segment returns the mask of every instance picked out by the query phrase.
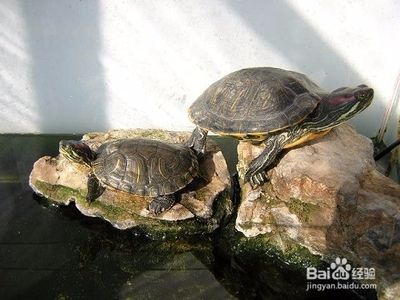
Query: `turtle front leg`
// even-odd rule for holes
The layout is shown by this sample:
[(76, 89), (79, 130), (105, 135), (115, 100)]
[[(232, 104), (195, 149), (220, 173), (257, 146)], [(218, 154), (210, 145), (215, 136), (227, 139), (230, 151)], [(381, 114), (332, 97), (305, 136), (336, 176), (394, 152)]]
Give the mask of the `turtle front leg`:
[(254, 187), (262, 185), (267, 179), (266, 175), (265, 170), (271, 163), (273, 163), (277, 156), (281, 151), (283, 149), (283, 145), (280, 141), (279, 135), (275, 136), (271, 136), (265, 143), (265, 148), (261, 154), (253, 160), (250, 163), (244, 177), (244, 181), (246, 182), (250, 181), (250, 184)]
[(208, 131), (196, 126), (196, 127), (192, 133), (191, 137), (189, 139), (185, 144), (189, 147), (195, 151), (198, 156), (202, 156), (205, 152), (206, 144), (206, 140), (208, 132)]
[(150, 212), (156, 214), (156, 215), (170, 209), (177, 201), (177, 197), (174, 193), (170, 195), (160, 195), (154, 198), (151, 203), (150, 203), (148, 208)]
[(87, 201), (92, 202), (96, 199), (103, 193), (105, 189), (100, 183), (100, 182), (96, 176), (92, 173), (91, 172), (88, 176), (88, 180), (87, 185), (88, 192), (86, 198)]

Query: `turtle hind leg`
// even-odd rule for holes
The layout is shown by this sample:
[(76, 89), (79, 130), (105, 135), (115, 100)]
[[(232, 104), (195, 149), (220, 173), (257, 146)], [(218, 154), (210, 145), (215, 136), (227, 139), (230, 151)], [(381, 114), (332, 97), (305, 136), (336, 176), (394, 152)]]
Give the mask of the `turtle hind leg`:
[(156, 215), (170, 209), (177, 201), (177, 197), (174, 193), (170, 195), (160, 195), (154, 198), (153, 199), (148, 208), (150, 212), (156, 214)]
[(246, 182), (250, 181), (252, 187), (260, 186), (267, 180), (267, 176), (265, 170), (268, 166), (272, 164), (283, 147), (279, 140), (279, 136), (274, 136), (270, 138), (265, 143), (266, 147), (260, 155), (250, 162), (250, 163), (244, 177), (244, 181)]
[(200, 156), (204, 155), (206, 146), (206, 140), (208, 131), (197, 126), (196, 127), (193, 131), (191, 136), (187, 142), (185, 144), (196, 152), (197, 155)]
[(97, 177), (92, 173), (91, 172), (88, 176), (88, 180), (87, 185), (88, 192), (86, 198), (87, 201), (92, 202), (96, 199), (103, 193), (105, 189), (100, 183)]

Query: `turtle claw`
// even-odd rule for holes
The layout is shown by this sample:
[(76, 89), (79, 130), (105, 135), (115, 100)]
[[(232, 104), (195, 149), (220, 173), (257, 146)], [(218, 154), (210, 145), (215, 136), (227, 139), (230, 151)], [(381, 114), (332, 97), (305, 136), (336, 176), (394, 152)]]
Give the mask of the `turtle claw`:
[(208, 131), (197, 126), (192, 133), (191, 137), (189, 139), (185, 144), (190, 148), (191, 148), (195, 151), (197, 156), (200, 158), (204, 155), (206, 146), (206, 140)]
[(277, 155), (282, 149), (281, 145), (279, 141), (279, 135), (271, 137), (267, 140), (265, 149), (263, 150), (261, 154), (251, 161), (245, 173), (244, 179), (246, 183), (249, 181), (253, 188), (257, 186), (261, 186), (265, 182), (269, 179), (268, 178), (265, 171), (271, 164), (275, 159)]
[(150, 203), (148, 208), (150, 212), (155, 213), (153, 214), (157, 215), (161, 213), (166, 209), (164, 208), (157, 203), (154, 203), (154, 201)]
[(96, 199), (103, 193), (105, 189), (100, 183), (100, 182), (96, 176), (92, 173), (91, 172), (88, 176), (88, 180), (87, 184), (88, 192), (86, 198), (86, 199), (88, 202), (92, 202)]
[(249, 178), (249, 180), (244, 179), (246, 180), (244, 181), (249, 181), (252, 187), (252, 188), (256, 188), (258, 186), (262, 186), (268, 179), (265, 173), (266, 172), (261, 171), (260, 173), (257, 173), (253, 175)]
[(155, 197), (151, 203), (149, 204), (148, 208), (150, 212), (156, 215), (160, 214), (165, 211), (170, 209), (175, 203), (177, 198), (173, 195), (169, 195), (165, 196), (166, 195), (162, 196), (159, 196)]
[(263, 165), (259, 164), (257, 164), (257, 159), (251, 162), (245, 174), (244, 179), (245, 182), (250, 182), (253, 188), (257, 186), (261, 186), (267, 179), (267, 177), (265, 173)]

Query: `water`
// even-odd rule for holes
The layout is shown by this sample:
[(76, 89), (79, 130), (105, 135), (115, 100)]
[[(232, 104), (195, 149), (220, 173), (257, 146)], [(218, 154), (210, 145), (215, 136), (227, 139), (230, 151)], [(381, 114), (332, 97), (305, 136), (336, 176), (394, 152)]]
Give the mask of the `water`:
[[(176, 240), (153, 241), (134, 231), (119, 231), (102, 220), (83, 216), (73, 206), (57, 207), (34, 195), (28, 184), (28, 177), (34, 162), (40, 157), (46, 155), (54, 156), (58, 154), (58, 140), (63, 139), (80, 139), (79, 135), (0, 135), (0, 290), (2, 299), (194, 299), (277, 299), (316, 298), (376, 299), (374, 292), (357, 293), (353, 291), (324, 293), (320, 292), (306, 293), (304, 270), (289, 267), (273, 257), (250, 252), (234, 256), (226, 246), (227, 231), (218, 231), (213, 235), (190, 238), (181, 237)], [(224, 152), (233, 173), (236, 161), (234, 140), (214, 137)]]

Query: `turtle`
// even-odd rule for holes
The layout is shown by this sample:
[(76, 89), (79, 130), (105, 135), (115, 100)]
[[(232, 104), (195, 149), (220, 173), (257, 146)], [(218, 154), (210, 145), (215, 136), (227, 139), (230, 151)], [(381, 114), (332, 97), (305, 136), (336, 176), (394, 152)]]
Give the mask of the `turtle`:
[(188, 141), (188, 145), (200, 153), (205, 151), (206, 138), (209, 131), (222, 135), (229, 136), (256, 144), (261, 144), (265, 147), (261, 154), (249, 163), (243, 178), (245, 182), (250, 182), (253, 187), (261, 185), (268, 180), (265, 170), (275, 161), (279, 153), (284, 149), (300, 145), (310, 140), (321, 137), (326, 134), (334, 127), (349, 119), (366, 108), (371, 104), (374, 93), (373, 89), (363, 84), (353, 87), (343, 87), (336, 89), (329, 93), (321, 88), (304, 74), (293, 71), (270, 67), (257, 67), (239, 70), (229, 74), (209, 86), (189, 108), (188, 112), (190, 120), (197, 125)]
[(102, 144), (97, 151), (93, 151), (84, 141), (66, 140), (60, 140), (59, 145), (60, 153), (70, 161), (85, 165), (90, 168), (87, 185), (87, 201), (92, 202), (102, 194), (105, 188), (109, 188), (122, 191), (136, 195), (152, 197), (153, 198), (148, 207), (150, 212), (158, 214), (171, 208), (178, 199), (179, 192), (197, 177), (199, 165), (196, 153), (190, 148), (182, 144), (172, 144), (156, 140), (128, 138), (116, 140)]

